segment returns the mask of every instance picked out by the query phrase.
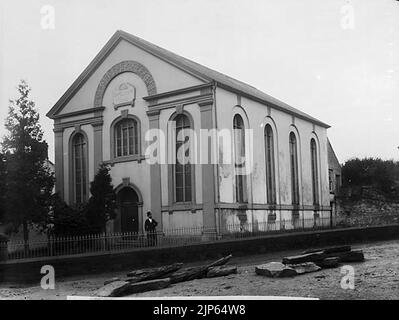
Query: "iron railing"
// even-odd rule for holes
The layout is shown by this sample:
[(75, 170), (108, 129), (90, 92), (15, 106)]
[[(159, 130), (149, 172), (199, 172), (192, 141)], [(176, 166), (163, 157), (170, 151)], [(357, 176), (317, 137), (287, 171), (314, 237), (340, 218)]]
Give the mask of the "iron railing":
[(149, 234), (143, 233), (107, 233), (78, 236), (58, 237), (50, 236), (44, 240), (26, 242), (22, 240), (16, 240), (0, 243), (0, 261), (21, 259), (42, 258), (77, 255), (90, 255), (131, 251), (147, 248), (160, 248), (186, 246), (192, 244), (232, 239), (259, 237), (275, 233), (280, 233), (352, 227), (361, 227), (386, 224), (399, 224), (399, 215), (385, 215), (381, 215), (333, 218), (329, 217), (317, 217), (309, 219), (298, 218), (291, 220), (274, 220), (252, 223), (225, 223), (218, 228), (193, 227), (169, 229)]

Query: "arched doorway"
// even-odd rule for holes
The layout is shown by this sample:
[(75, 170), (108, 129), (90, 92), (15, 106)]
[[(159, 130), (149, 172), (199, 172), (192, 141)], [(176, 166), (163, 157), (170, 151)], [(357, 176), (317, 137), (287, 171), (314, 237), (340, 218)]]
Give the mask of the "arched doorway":
[(125, 233), (126, 232), (139, 232), (139, 215), (138, 213), (139, 199), (138, 195), (134, 189), (129, 187), (123, 187), (117, 194), (117, 200), (120, 214), (121, 232)]

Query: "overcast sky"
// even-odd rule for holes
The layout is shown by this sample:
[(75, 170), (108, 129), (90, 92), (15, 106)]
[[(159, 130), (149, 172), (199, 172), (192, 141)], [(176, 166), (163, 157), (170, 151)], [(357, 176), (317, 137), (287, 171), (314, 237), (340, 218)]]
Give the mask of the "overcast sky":
[[(399, 160), (399, 2), (392, 0), (256, 0), (107, 0), (0, 0), (0, 136), (4, 135), (4, 120), (7, 114), (9, 98), (15, 97), (15, 88), (20, 79), (26, 79), (33, 88), (33, 96), (41, 115), (41, 121), (50, 149), (50, 159), (54, 159), (52, 122), (44, 116), (94, 57), (116, 30), (121, 29), (181, 55), (245, 82), (331, 125), (328, 134), (341, 163), (354, 156), (369, 156)], [(46, 4), (55, 8), (54, 30), (44, 19), (41, 11)]]

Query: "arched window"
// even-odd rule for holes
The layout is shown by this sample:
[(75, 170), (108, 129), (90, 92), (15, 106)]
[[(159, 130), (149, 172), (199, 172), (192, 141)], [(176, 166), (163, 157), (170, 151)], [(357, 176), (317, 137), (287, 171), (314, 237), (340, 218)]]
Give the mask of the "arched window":
[(245, 146), (245, 126), (242, 117), (236, 113), (233, 120), (234, 138), (234, 143), (235, 175), (235, 190), (236, 202), (241, 203), (247, 203), (247, 183), (246, 179)]
[(192, 202), (192, 178), (193, 170), (191, 162), (190, 164), (191, 150), (190, 132), (191, 128), (190, 119), (184, 114), (180, 114), (174, 119), (175, 123), (175, 135), (176, 139), (175, 141), (176, 163), (174, 167), (174, 180), (175, 184), (174, 188), (175, 192), (175, 202)]
[(292, 200), (292, 204), (299, 204), (299, 191), (298, 170), (298, 161), (297, 140), (295, 134), (291, 131), (289, 138), (290, 163), (291, 175), (291, 180)]
[(274, 139), (272, 127), (268, 123), (265, 127), (265, 146), (266, 156), (265, 154), (266, 162), (266, 176), (267, 198), (267, 202), (270, 204), (276, 204), (276, 197), (275, 176), (275, 172), (274, 149)]
[(127, 118), (118, 122), (115, 126), (114, 133), (115, 157), (120, 157), (134, 155), (139, 155), (139, 136), (138, 125), (136, 120), (131, 118)]
[(313, 204), (317, 205), (319, 202), (319, 192), (318, 188), (319, 184), (318, 179), (318, 172), (317, 151), (317, 146), (315, 141), (316, 140), (312, 138), (310, 143), (311, 153), (311, 159), (312, 179), (312, 186), (313, 200)]
[(84, 135), (82, 133), (78, 133), (73, 137), (72, 144), (73, 174), (74, 196), (74, 201), (76, 204), (83, 203), (87, 200), (88, 187), (87, 178), (87, 142)]

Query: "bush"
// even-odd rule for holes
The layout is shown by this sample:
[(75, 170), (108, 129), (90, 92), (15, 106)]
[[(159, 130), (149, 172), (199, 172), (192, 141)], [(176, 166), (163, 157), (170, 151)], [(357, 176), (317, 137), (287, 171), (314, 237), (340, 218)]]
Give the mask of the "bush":
[(382, 160), (378, 158), (366, 158), (362, 159), (356, 158), (346, 162), (342, 168), (343, 186), (346, 187), (350, 187), (354, 188), (364, 186), (372, 186), (386, 195), (398, 194), (397, 182), (399, 179), (399, 167), (398, 163), (391, 160)]
[(87, 220), (84, 213), (85, 211), (83, 206), (73, 207), (69, 206), (60, 198), (58, 194), (54, 194), (52, 201), (52, 209), (49, 216), (48, 227), (49, 234), (56, 236), (71, 236), (82, 235), (90, 233), (90, 228)]

